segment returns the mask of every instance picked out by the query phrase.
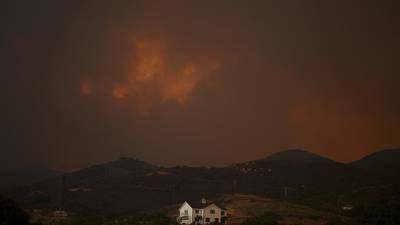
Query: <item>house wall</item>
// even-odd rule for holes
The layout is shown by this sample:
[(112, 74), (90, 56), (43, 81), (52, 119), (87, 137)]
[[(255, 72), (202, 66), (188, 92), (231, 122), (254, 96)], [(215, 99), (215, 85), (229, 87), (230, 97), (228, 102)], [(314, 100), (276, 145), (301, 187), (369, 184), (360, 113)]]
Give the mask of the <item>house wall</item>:
[[(213, 204), (212, 204), (204, 208), (203, 217), (204, 223), (210, 223), (215, 222), (215, 219), (218, 219), (218, 222), (221, 222), (221, 212), (222, 210), (220, 208)], [(209, 222), (206, 221), (206, 218), (210, 218)], [(212, 210), (214, 210), (214, 213), (211, 213)]]
[[(184, 220), (180, 220), (180, 224), (189, 224), (193, 223), (200, 224), (205, 224), (215, 222), (217, 218), (218, 222), (221, 222), (221, 218), (226, 216), (227, 211), (220, 208), (214, 204), (212, 204), (208, 206), (203, 209), (198, 209), (192, 208), (186, 201), (181, 207), (179, 210), (179, 216), (181, 217), (186, 215), (189, 217), (188, 218)], [(196, 216), (200, 216), (203, 218), (199, 221), (195, 221)], [(223, 212), (224, 210), (225, 214), (223, 217), (221, 214), (222, 210)], [(206, 221), (206, 218), (209, 218), (209, 221)], [(185, 210), (187, 210), (187, 214), (185, 214)], [(214, 213), (211, 213), (213, 209)], [(195, 211), (198, 210), (198, 212)]]
[(185, 216), (186, 214), (185, 215), (185, 210), (187, 210), (187, 214), (188, 218), (187, 220), (181, 220), (180, 224), (191, 224), (193, 221), (194, 220), (193, 215), (193, 210), (190, 205), (186, 202), (180, 207), (179, 212), (180, 216)]
[[(192, 213), (193, 217), (193, 221), (197, 223), (203, 223), (204, 214), (203, 216), (203, 214), (204, 210), (202, 209), (197, 209), (193, 209), (193, 215)], [(199, 221), (195, 221), (196, 216), (201, 216), (202, 219)], [(197, 213), (196, 214), (196, 210), (199, 212)]]

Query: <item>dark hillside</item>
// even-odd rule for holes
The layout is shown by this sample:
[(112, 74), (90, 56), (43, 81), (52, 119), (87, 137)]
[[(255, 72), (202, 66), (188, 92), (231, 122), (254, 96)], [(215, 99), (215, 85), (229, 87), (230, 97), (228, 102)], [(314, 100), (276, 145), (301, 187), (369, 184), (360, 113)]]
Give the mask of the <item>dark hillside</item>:
[(388, 197), (393, 195), (394, 188), (388, 184), (389, 180), (381, 179), (377, 175), (350, 165), (339, 163), (302, 150), (287, 150), (262, 159), (220, 168), (194, 167), (181, 166), (177, 167), (163, 167), (152, 165), (142, 161), (128, 158), (124, 158), (104, 164), (97, 165), (78, 171), (70, 173), (30, 186), (14, 196), (19, 196), (19, 200), (33, 207), (63, 207), (73, 210), (85, 208), (92, 209), (108, 213), (123, 212), (134, 212), (148, 210), (182, 202), (186, 200), (196, 200), (203, 196), (215, 197), (237, 193), (243, 193), (278, 199), (284, 199), (322, 208), (335, 208), (339, 200), (351, 201), (364, 198), (379, 198), (386, 192)]

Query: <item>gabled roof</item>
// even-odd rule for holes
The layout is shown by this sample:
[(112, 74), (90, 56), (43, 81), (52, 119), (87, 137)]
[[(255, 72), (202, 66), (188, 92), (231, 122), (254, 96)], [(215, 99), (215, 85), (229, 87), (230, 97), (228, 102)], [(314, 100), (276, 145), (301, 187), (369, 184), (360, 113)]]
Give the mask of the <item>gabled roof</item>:
[(204, 204), (200, 202), (192, 201), (186, 201), (192, 208), (201, 209), (207, 207), (209, 205), (211, 204)]
[(214, 204), (218, 207), (223, 210), (228, 210), (219, 202), (215, 202), (211, 204)]
[(204, 207), (205, 208), (206, 208), (213, 205), (221, 209), (222, 210), (227, 210), (223, 205), (222, 207), (221, 203), (215, 202), (211, 202)]
[(201, 203), (202, 202), (190, 201), (186, 201), (186, 203), (188, 203), (192, 208), (197, 209), (203, 209), (211, 205), (214, 205), (223, 210), (226, 210), (226, 208), (222, 206), (223, 205), (219, 202), (209, 202), (205, 204)]

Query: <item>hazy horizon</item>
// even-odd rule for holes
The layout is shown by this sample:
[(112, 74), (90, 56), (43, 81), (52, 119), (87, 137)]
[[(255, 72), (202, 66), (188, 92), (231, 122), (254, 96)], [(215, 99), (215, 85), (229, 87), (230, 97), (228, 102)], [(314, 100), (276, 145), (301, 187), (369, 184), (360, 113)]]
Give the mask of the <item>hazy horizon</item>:
[(33, 165), (26, 167), (3, 168), (0, 172), (6, 173), (25, 172), (29, 170), (43, 169), (47, 169), (52, 170), (59, 172), (66, 173), (77, 171), (97, 165), (113, 162), (122, 159), (127, 158), (145, 162), (155, 166), (168, 167), (178, 167), (182, 166), (197, 167), (202, 167), (219, 168), (234, 165), (239, 163), (243, 163), (262, 159), (274, 154), (277, 153), (293, 150), (297, 150), (304, 151), (332, 160), (339, 163), (348, 164), (362, 159), (365, 157), (378, 152), (389, 150), (399, 150), (400, 148), (385, 149), (381, 149), (368, 154), (364, 155), (359, 158), (349, 161), (339, 161), (317, 153), (304, 149), (294, 148), (296, 149), (285, 149), (269, 153), (269, 154), (256, 158), (247, 159), (240, 161), (224, 164), (215, 165), (209, 164), (196, 164), (192, 165), (181, 163), (183, 164), (171, 164), (160, 162), (155, 162), (147, 161), (143, 159), (137, 158), (130, 156), (122, 156), (114, 158), (109, 159), (104, 161), (90, 162), (88, 164), (78, 168), (68, 169), (60, 169), (56, 167), (44, 167), (39, 165), (37, 166)]

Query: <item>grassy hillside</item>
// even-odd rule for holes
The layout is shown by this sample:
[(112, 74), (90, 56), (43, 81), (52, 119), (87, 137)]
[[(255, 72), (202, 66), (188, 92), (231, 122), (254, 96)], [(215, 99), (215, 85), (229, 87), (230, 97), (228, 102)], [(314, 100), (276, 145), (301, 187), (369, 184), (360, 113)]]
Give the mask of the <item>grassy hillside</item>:
[(224, 198), (226, 205), (229, 210), (229, 220), (236, 223), (240, 223), (246, 220), (267, 212), (273, 213), (279, 216), (279, 224), (301, 224), (308, 225), (306, 224), (324, 225), (332, 218), (337, 216), (336, 214), (329, 212), (314, 209), (305, 205), (295, 204), (285, 201), (260, 197), (251, 195), (236, 194)]

